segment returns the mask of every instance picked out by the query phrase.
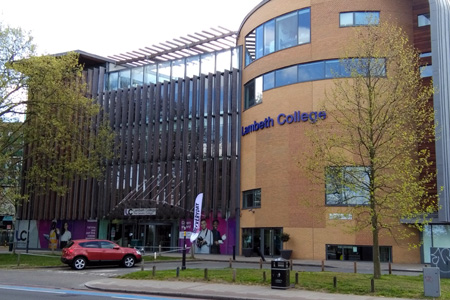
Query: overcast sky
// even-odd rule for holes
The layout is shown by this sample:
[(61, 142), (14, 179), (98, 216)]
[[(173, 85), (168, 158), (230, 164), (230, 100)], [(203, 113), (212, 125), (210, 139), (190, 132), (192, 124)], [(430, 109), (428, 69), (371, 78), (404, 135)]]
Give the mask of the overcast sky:
[(78, 0), (74, 1), (66, 0), (2, 0), (0, 6), (0, 20), (4, 24), (30, 31), (38, 48), (38, 52), (42, 54), (51, 54), (74, 50), (82, 50), (96, 55), (106, 56), (134, 50), (211, 28), (221, 26), (231, 30), (238, 30), (243, 18), (262, 0), (132, 0)]

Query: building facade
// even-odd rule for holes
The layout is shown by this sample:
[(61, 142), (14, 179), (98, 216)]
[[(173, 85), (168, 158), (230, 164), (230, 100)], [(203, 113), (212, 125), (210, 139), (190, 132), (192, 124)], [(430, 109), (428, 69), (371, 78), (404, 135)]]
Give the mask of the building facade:
[[(341, 208), (326, 201), (325, 190), (311, 189), (309, 180), (297, 163), (308, 148), (306, 133), (316, 123), (327, 122), (327, 112), (319, 111), (319, 104), (336, 76), (345, 77), (345, 72), (339, 73), (339, 60), (355, 26), (369, 26), (385, 20), (394, 21), (404, 29), (421, 55), (423, 81), (428, 84), (432, 78), (437, 91), (433, 99), (437, 122), (439, 138), (430, 147), (437, 170), (437, 187), (444, 187), (439, 195), (439, 210), (425, 231), (406, 241), (398, 243), (394, 238), (385, 237), (380, 241), (381, 259), (398, 263), (430, 261), (430, 247), (450, 247), (450, 197), (447, 190), (450, 166), (448, 142), (450, 86), (449, 53), (450, 46), (448, 25), (450, 6), (449, 0), (348, 1), (338, 0), (264, 0), (247, 15), (236, 33), (222, 29), (149, 48), (105, 58), (81, 52), (80, 61), (85, 64), (87, 78), (94, 98), (103, 107), (116, 134), (117, 159), (108, 161), (105, 179), (73, 182), (71, 192), (65, 197), (50, 195), (32, 197), (18, 212), (16, 239), (24, 244), (25, 234), (34, 228), (33, 247), (46, 247), (45, 235), (54, 219), (60, 225), (67, 220), (78, 233), (74, 237), (100, 237), (118, 241), (122, 244), (175, 248), (183, 243), (183, 231), (191, 228), (191, 212), (196, 194), (204, 193), (203, 215), (210, 225), (215, 218), (219, 220), (219, 230), (228, 237), (220, 252), (250, 255), (278, 256), (283, 248), (293, 249), (292, 258), (313, 259), (372, 260), (371, 235), (364, 232), (350, 234), (344, 229), (348, 219)], [(409, 249), (408, 242), (423, 243), (421, 248)], [(290, 240), (283, 245), (281, 233), (290, 233)]]

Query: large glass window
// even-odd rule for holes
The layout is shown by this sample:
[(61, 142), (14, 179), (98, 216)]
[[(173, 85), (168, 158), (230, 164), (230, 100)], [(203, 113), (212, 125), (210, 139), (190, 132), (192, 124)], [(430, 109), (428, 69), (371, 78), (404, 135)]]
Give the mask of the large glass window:
[(351, 205), (367, 205), (369, 201), (369, 194), (368, 190), (369, 182), (369, 168), (360, 166), (334, 166), (326, 168), (326, 205), (346, 206)]
[(261, 189), (253, 189), (255, 190), (244, 191), (243, 194), (243, 207), (244, 209), (253, 208), (257, 208), (261, 207)]
[(201, 57), (201, 73), (204, 74), (214, 73), (215, 71), (215, 57), (214, 53), (210, 54), (202, 54)]
[(134, 87), (138, 86), (143, 84), (144, 75), (143, 77), (143, 67), (136, 67), (138, 68), (133, 68), (131, 72), (131, 85)]
[(117, 90), (118, 86), (118, 72), (113, 72), (115, 73), (109, 73), (108, 80), (108, 89), (111, 90)]
[(370, 12), (344, 12), (340, 13), (340, 26), (343, 27), (359, 26), (378, 25), (379, 23), (379, 19), (380, 13), (377, 11), (372, 11)]
[(297, 66), (294, 66), (290, 67), (278, 70), (275, 71), (275, 83), (277, 87), (295, 83), (297, 82)]
[(192, 78), (194, 75), (197, 76), (200, 74), (200, 69), (199, 71), (200, 65), (199, 60), (199, 56), (194, 56), (186, 58), (186, 76)]
[(158, 65), (158, 82), (170, 81), (171, 77), (171, 63), (169, 60), (168, 62), (160, 63)]
[(175, 61), (172, 63), (172, 79), (184, 78), (185, 74), (185, 63), (184, 59), (180, 59)]
[(247, 109), (253, 106), (262, 102), (263, 82), (263, 78), (262, 76), (253, 80), (247, 84), (246, 84), (244, 88), (245, 90), (245, 99), (244, 108)]
[(144, 67), (144, 83), (147, 84), (156, 83), (157, 81), (157, 65), (153, 64), (152, 65), (148, 65)]
[(426, 14), (422, 14), (418, 15), (418, 27), (420, 27), (429, 26), (431, 23), (430, 18), (430, 14), (428, 13)]
[(276, 51), (302, 44), (310, 42), (311, 21), (310, 18), (310, 8), (306, 8), (301, 10), (289, 13), (273, 19), (261, 25), (247, 35), (245, 39), (245, 64), (246, 66), (255, 60)]
[(324, 78), (325, 66), (324, 62), (322, 61), (323, 62), (318, 62), (299, 65), (298, 68), (298, 82), (310, 81), (322, 79)]
[(280, 17), (276, 19), (276, 44), (277, 50), (280, 50), (297, 45), (298, 41), (298, 20), (297, 13), (293, 13)]
[(124, 70), (119, 72), (119, 79), (118, 88), (125, 89), (130, 87), (131, 79), (131, 74), (130, 70)]

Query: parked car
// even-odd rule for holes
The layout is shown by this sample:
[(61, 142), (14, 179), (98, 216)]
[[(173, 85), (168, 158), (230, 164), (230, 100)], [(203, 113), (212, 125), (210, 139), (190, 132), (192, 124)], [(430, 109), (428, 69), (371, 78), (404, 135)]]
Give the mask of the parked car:
[(113, 242), (106, 240), (100, 240), (84, 239), (82, 240), (74, 240), (69, 242), (62, 250), (61, 261), (66, 264), (77, 270), (82, 270), (88, 265), (106, 265), (117, 264), (129, 268), (133, 267), (135, 263), (139, 263), (142, 259), (142, 255), (140, 251), (133, 248), (122, 247)]

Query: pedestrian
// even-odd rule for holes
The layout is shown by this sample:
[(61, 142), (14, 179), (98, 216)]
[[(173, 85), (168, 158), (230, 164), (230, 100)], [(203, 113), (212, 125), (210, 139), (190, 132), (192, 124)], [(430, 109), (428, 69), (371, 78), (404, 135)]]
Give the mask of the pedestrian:
[(210, 252), (210, 248), (212, 244), (213, 239), (212, 238), (212, 232), (206, 226), (206, 220), (202, 219), (204, 220), (201, 220), (201, 230), (198, 237), (197, 236), (195, 252), (199, 254), (209, 254)]

